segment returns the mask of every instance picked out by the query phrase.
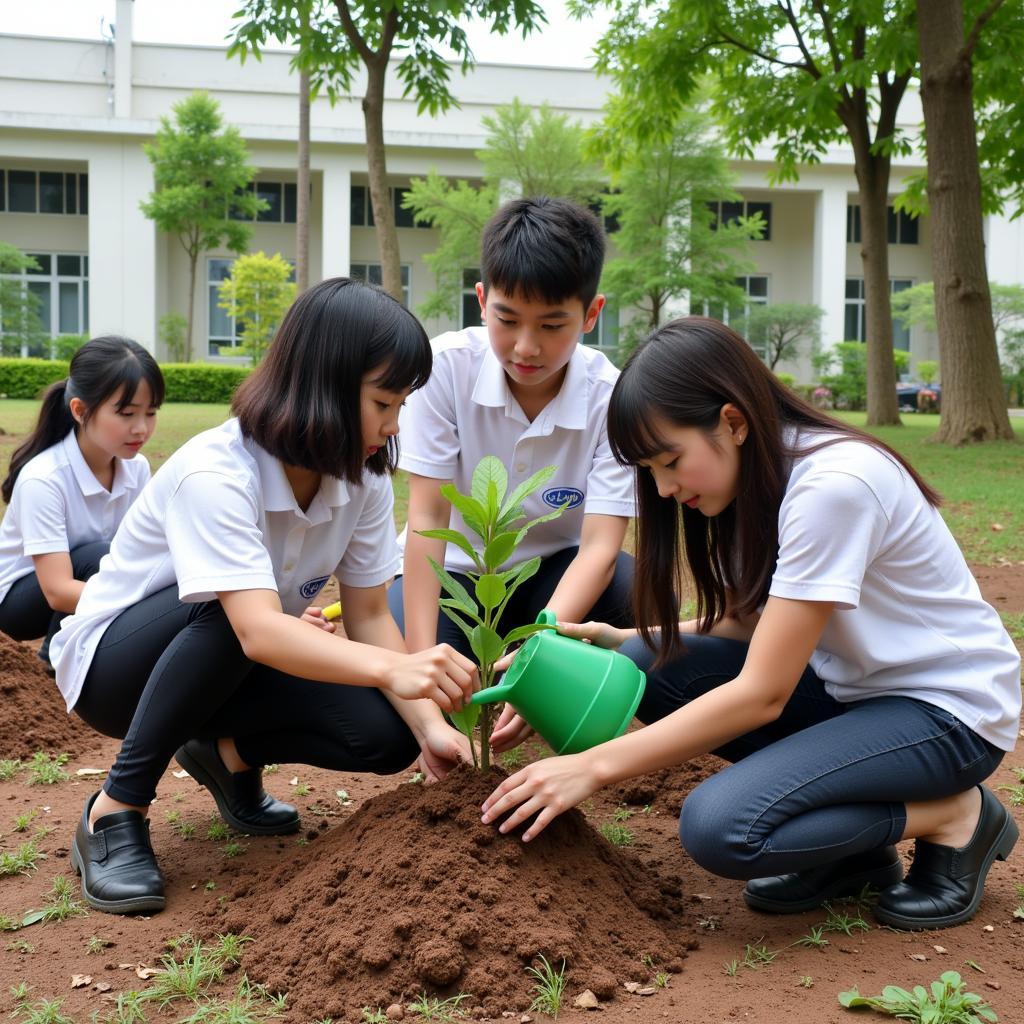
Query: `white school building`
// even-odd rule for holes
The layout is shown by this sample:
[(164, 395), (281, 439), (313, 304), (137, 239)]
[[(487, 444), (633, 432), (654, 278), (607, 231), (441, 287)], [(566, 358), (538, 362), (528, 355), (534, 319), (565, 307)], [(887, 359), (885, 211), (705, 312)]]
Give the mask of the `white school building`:
[[(262, 61), (227, 59), (225, 47), (171, 45), (132, 41), (132, 0), (117, 0), (116, 38), (74, 39), (0, 35), (0, 239), (34, 256), (41, 267), (27, 277), (50, 333), (124, 333), (161, 355), (156, 324), (166, 312), (187, 310), (188, 260), (177, 240), (159, 232), (138, 208), (154, 187), (151, 166), (142, 149), (176, 102), (198, 89), (207, 90), (247, 142), (257, 173), (256, 191), (270, 206), (255, 222), (250, 248), (295, 258), (297, 76), (290, 72), (288, 52), (265, 52)], [(766, 236), (747, 247), (755, 271), (741, 280), (750, 303), (813, 303), (823, 308), (822, 343), (865, 336), (856, 185), (850, 149), (836, 146), (819, 165), (803, 168), (798, 182), (770, 187), (771, 150), (732, 163), (747, 212), (760, 209), (769, 224)], [(438, 244), (435, 230), (414, 226), (399, 200), (410, 179), (434, 169), (453, 178), (479, 179), (482, 170), (474, 154), (486, 141), (482, 119), (515, 97), (532, 106), (545, 102), (585, 124), (598, 120), (610, 83), (586, 70), (480, 64), (465, 77), (454, 71), (451, 84), (461, 106), (436, 117), (419, 114), (393, 77), (388, 86), (385, 132), (407, 303), (414, 309), (434, 287), (433, 275), (422, 260)], [(379, 277), (378, 249), (369, 206), (359, 81), (353, 98), (332, 106), (322, 97), (312, 105), (311, 120), (310, 281), (337, 275)], [(202, 255), (196, 281), (193, 358), (213, 361), (238, 359), (234, 326), (217, 304), (217, 285), (230, 271), (232, 254), (215, 250)], [(894, 292), (931, 278), (929, 218), (916, 221), (890, 211), (890, 275)], [(989, 217), (986, 227), (991, 278), (1004, 283), (1024, 283), (1024, 225), (1005, 217)], [(923, 330), (896, 328), (894, 343), (918, 360), (937, 358), (937, 339)], [(613, 306), (589, 341), (610, 348), (616, 346), (619, 320), (630, 314)], [(467, 267), (462, 323), (477, 323), (472, 285), (477, 270)], [(897, 158), (892, 171), (892, 195), (921, 160)], [(903, 120), (911, 126), (921, 121), (917, 98), (911, 94), (903, 103)], [(813, 379), (807, 356), (786, 369), (805, 382)], [(435, 319), (424, 324), (431, 335), (458, 325)]]

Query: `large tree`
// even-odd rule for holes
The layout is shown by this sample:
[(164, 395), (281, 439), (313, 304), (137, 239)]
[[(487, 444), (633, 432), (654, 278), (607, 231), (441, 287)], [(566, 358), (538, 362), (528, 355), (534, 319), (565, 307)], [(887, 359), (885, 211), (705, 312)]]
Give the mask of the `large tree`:
[(937, 440), (955, 444), (1013, 438), (1000, 371), (985, 257), (982, 212), (982, 194), (974, 113), (972, 79), (972, 55), (986, 23), (997, 11), (1004, 0), (991, 0), (965, 32), (962, 0), (930, 0), (918, 19), (920, 42), (921, 94), (927, 137), (929, 205), (932, 223), (932, 258), (943, 387), (942, 416)]
[[(818, 162), (831, 146), (844, 143), (852, 148), (860, 201), (868, 347), (868, 423), (898, 423), (892, 344), (887, 228), (887, 209), (892, 155), (909, 151), (910, 144), (897, 127), (897, 110), (916, 69), (915, 9), (912, 0), (814, 0), (805, 4), (789, 0), (690, 0), (655, 8), (646, 0), (599, 0), (612, 8), (612, 24), (598, 46), (598, 69), (611, 74), (628, 100), (636, 133), (649, 138), (668, 137), (675, 119), (709, 76), (717, 83), (710, 106), (732, 151), (751, 158), (758, 143), (771, 143), (775, 153), (774, 180), (796, 180), (801, 166)], [(575, 0), (574, 9), (582, 14), (593, 0)]]
[(191, 355), (197, 262), (201, 253), (223, 246), (235, 254), (245, 251), (252, 231), (244, 221), (253, 219), (265, 205), (250, 188), (256, 170), (250, 165), (247, 148), (236, 128), (224, 126), (217, 102), (204, 92), (197, 92), (171, 107), (175, 118), (162, 117), (154, 142), (143, 147), (153, 166), (155, 190), (139, 205), (146, 217), (151, 218), (159, 229), (176, 237), (189, 258), (190, 273), (185, 356), (187, 362)]
[(495, 33), (504, 34), (514, 27), (525, 33), (545, 22), (542, 6), (534, 0), (451, 0), (415, 3), (387, 0), (244, 0), (229, 55), (258, 55), (269, 40), (298, 46), (292, 67), (309, 71), (314, 96), (322, 90), (332, 103), (351, 94), (357, 69), (365, 72), (365, 89), (362, 97), (370, 193), (381, 259), (383, 285), (392, 295), (402, 299), (399, 246), (388, 185), (384, 127), (384, 96), (389, 63), (403, 86), (403, 94), (415, 97), (419, 111), (436, 115), (458, 104), (449, 87), (452, 66), (438, 51), (445, 45), (456, 57), (465, 73), (475, 61), (460, 20), (475, 17), (486, 19)]

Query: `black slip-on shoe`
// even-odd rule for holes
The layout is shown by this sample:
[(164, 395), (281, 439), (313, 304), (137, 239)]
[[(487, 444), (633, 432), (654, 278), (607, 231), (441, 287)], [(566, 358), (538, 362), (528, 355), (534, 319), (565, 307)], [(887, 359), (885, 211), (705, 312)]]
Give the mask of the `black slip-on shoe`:
[(749, 880), (743, 892), (744, 901), (754, 909), (777, 914), (798, 913), (813, 910), (827, 901), (856, 896), (868, 885), (876, 889), (888, 888), (903, 878), (903, 866), (895, 846), (887, 846), (859, 854), (852, 855), (818, 867), (781, 875)]
[(1005, 860), (1018, 840), (1018, 828), (1008, 811), (989, 789), (981, 785), (982, 799), (981, 813), (974, 834), (966, 846), (957, 849), (916, 839), (914, 859), (905, 879), (882, 893), (874, 910), (875, 916), (881, 923), (905, 930), (944, 928), (968, 921), (976, 912), (982, 899), (985, 879), (994, 859)]
[(165, 907), (164, 881), (151, 846), (148, 820), (136, 811), (115, 812), (99, 818), (91, 832), (88, 824), (90, 810), (98, 794), (94, 794), (86, 802), (72, 845), (70, 855), (73, 868), (81, 877), (82, 895), (91, 907), (104, 912), (121, 914), (159, 911)]
[(201, 785), (210, 791), (224, 821), (237, 831), (252, 835), (273, 835), (290, 833), (298, 830), (301, 822), (295, 806), (277, 800), (265, 792), (262, 785), (262, 768), (251, 768), (242, 772), (232, 772), (227, 769), (219, 755), (216, 740), (201, 740), (193, 739), (184, 744), (175, 754), (176, 761)]

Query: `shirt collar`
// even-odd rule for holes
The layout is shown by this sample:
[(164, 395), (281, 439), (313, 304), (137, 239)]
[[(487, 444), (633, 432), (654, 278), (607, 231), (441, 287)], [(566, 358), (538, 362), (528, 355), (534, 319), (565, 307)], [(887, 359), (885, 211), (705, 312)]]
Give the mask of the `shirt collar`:
[(64, 452), (80, 490), (85, 497), (97, 494), (107, 494), (111, 497), (117, 497), (125, 493), (125, 469), (121, 464), (122, 460), (115, 458), (112, 486), (109, 493), (96, 477), (88, 465), (81, 450), (75, 430), (71, 430), (61, 442)]
[(250, 438), (245, 438), (245, 444), (255, 460), (260, 480), (263, 508), (269, 512), (280, 511), (291, 512), (298, 517), (307, 519), (314, 524), (331, 519), (329, 510), (345, 505), (349, 500), (348, 488), (343, 480), (327, 475), (322, 475), (320, 486), (307, 511), (303, 512), (299, 507), (281, 462)]

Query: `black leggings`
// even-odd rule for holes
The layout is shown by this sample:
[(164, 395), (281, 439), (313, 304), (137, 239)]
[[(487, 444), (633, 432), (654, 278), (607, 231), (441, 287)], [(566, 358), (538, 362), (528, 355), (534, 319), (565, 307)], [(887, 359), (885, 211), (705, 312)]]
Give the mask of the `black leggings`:
[(233, 737), (242, 759), (253, 767), (270, 763), (303, 763), (333, 770), (387, 774), (403, 771), (416, 759), (419, 748), (406, 724), (378, 689), (308, 681), (247, 659), (219, 602), (180, 603), (176, 584), (123, 611), (106, 630), (97, 649), (74, 711), (95, 730), (125, 740), (103, 788), (110, 797), (127, 804), (144, 807), (155, 797), (157, 784), (176, 750), (191, 738)]
[[(32, 571), (12, 584), (0, 607), (0, 630), (16, 640), (29, 640), (44, 637), (39, 654), (42, 659), (48, 661), (48, 651), (51, 638), (58, 631), (62, 619), (69, 613), (53, 610), (49, 605), (40, 587), (36, 573)], [(71, 561), (74, 579), (82, 581), (88, 580), (98, 569), (100, 560), (109, 551), (109, 541), (96, 541), (77, 547), (69, 553)]]

